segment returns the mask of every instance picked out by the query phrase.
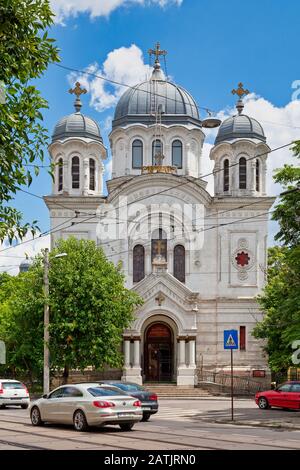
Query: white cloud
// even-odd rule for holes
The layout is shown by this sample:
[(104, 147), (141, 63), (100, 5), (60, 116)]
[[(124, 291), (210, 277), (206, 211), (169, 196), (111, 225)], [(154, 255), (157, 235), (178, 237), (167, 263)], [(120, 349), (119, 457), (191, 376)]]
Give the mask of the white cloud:
[(74, 17), (82, 13), (88, 13), (92, 19), (101, 16), (107, 17), (115, 10), (121, 6), (126, 7), (135, 6), (133, 5), (147, 6), (156, 5), (162, 8), (172, 5), (180, 6), (183, 0), (50, 0), (52, 8), (56, 16), (56, 22), (62, 24), (67, 17)]
[(50, 248), (50, 235), (40, 237), (37, 235), (33, 240), (31, 234), (28, 234), (21, 242), (26, 242), (18, 245), (14, 246), (7, 250), (2, 252), (1, 250), (3, 250), (9, 247), (8, 241), (4, 241), (3, 246), (0, 246), (0, 272), (6, 271), (11, 275), (15, 275), (19, 273), (19, 266), (22, 261), (27, 257), (29, 258), (34, 257), (44, 248)]
[[(142, 51), (134, 43), (129, 47), (123, 47), (114, 50), (108, 54), (102, 66), (100, 66), (96, 63), (90, 64), (85, 70), (86, 72), (102, 76), (110, 80), (128, 85), (133, 86), (149, 77), (152, 69), (149, 65), (144, 64), (143, 55)], [(90, 105), (100, 112), (115, 106), (121, 95), (126, 91), (126, 87), (116, 84), (111, 84), (99, 78), (84, 74), (79, 75), (73, 71), (68, 77), (69, 82), (72, 87), (77, 80), (89, 91), (91, 96)]]

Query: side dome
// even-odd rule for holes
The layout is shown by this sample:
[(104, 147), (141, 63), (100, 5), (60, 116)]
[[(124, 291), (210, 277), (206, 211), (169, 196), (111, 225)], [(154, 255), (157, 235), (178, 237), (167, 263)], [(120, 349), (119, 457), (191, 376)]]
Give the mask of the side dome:
[(71, 137), (83, 137), (103, 142), (101, 135), (99, 126), (96, 121), (89, 117), (84, 115), (80, 112), (76, 112), (62, 118), (55, 126), (52, 136), (52, 142), (58, 140), (62, 140)]
[(240, 114), (230, 117), (223, 121), (219, 129), (217, 136), (215, 140), (215, 144), (225, 141), (230, 141), (236, 139), (257, 139), (261, 141), (266, 142), (266, 138), (262, 127), (260, 123), (255, 119), (243, 114)]
[(156, 110), (160, 109), (162, 123), (167, 125), (174, 124), (192, 124), (201, 127), (201, 123), (197, 106), (195, 101), (191, 95), (183, 88), (173, 83), (166, 80), (160, 68), (160, 64), (157, 62), (154, 67), (151, 79), (143, 82), (128, 90), (122, 95), (116, 107), (112, 127), (124, 126), (137, 123), (148, 125), (154, 124), (156, 120), (155, 115)]

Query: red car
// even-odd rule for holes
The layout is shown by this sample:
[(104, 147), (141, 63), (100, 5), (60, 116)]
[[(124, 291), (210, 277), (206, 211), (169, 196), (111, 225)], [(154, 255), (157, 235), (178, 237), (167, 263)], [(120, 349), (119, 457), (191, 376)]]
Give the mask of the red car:
[(276, 389), (267, 391), (261, 392), (256, 393), (255, 398), (256, 403), (260, 409), (267, 409), (271, 407), (276, 407), (292, 409), (300, 409), (300, 381), (288, 381), (278, 386)]

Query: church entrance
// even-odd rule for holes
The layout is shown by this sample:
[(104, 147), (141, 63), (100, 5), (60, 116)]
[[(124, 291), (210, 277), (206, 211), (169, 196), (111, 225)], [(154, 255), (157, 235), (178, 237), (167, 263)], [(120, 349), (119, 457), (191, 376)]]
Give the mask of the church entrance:
[(172, 380), (173, 370), (173, 363), (174, 345), (173, 334), (169, 326), (164, 323), (154, 323), (148, 327), (145, 333), (144, 366), (145, 380), (155, 382), (169, 382)]

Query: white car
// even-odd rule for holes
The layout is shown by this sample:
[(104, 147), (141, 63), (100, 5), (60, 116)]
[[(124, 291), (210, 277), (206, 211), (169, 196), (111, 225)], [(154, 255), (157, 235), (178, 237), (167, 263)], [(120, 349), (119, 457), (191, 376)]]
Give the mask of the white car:
[(119, 425), (122, 431), (130, 431), (135, 423), (142, 420), (143, 415), (140, 401), (136, 398), (128, 396), (121, 392), (103, 388), (97, 383), (86, 383), (82, 384), (72, 384), (58, 387), (50, 393), (35, 401), (31, 404), (30, 411), (31, 422), (35, 426), (40, 426), (47, 422), (67, 424), (73, 424), (76, 431), (87, 431), (89, 426)]
[(0, 379), (0, 408), (4, 408), (8, 405), (20, 405), (22, 409), (27, 409), (30, 403), (30, 398), (29, 393), (26, 386), (22, 383), (16, 380), (8, 379)]

